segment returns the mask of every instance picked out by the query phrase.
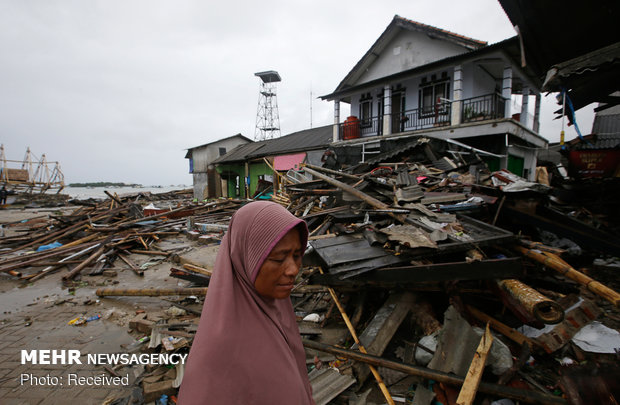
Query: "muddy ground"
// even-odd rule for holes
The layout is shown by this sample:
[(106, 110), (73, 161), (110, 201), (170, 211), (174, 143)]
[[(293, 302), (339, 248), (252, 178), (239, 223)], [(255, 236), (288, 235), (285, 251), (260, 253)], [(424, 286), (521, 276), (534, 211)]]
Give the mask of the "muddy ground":
[[(67, 268), (31, 283), (26, 283), (6, 274), (0, 274), (0, 404), (59, 404), (74, 400), (80, 404), (92, 404), (113, 403), (115, 399), (127, 397), (136, 386), (134, 382), (143, 371), (140, 366), (124, 367), (112, 371), (122, 377), (127, 377), (128, 382), (100, 384), (93, 379), (80, 380), (75, 377), (112, 376), (111, 372), (102, 365), (86, 364), (88, 354), (125, 352), (127, 346), (145, 334), (129, 329), (129, 321), (139, 313), (161, 313), (172, 307), (170, 303), (159, 297), (120, 297), (98, 298), (94, 292), (101, 286), (132, 288), (158, 287), (163, 288), (191, 286), (189, 282), (170, 277), (169, 272), (174, 263), (160, 257), (133, 254), (129, 260), (144, 268), (144, 277), (139, 277), (119, 260), (115, 264), (115, 276), (89, 276), (85, 273), (72, 287), (64, 286), (61, 279)], [(158, 247), (167, 250), (173, 250), (184, 257), (211, 269), (219, 247), (201, 245), (180, 234), (160, 240)], [(80, 350), (82, 364), (22, 364), (22, 350)], [(0, 223), (7, 224), (27, 219), (57, 214), (61, 211), (72, 212), (76, 207), (64, 207), (60, 209), (0, 209)], [(72, 326), (67, 323), (80, 316), (90, 317), (99, 316), (103, 317), (80, 326)], [(4, 229), (7, 236), (15, 233), (17, 226)], [(22, 269), (24, 275), (32, 270)]]

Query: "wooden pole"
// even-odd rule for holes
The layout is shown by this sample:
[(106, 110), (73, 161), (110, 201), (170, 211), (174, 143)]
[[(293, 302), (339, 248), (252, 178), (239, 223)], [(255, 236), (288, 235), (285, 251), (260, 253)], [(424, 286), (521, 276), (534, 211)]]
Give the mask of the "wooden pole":
[(120, 288), (101, 288), (96, 290), (96, 295), (101, 297), (108, 296), (156, 296), (179, 295), (189, 295), (206, 296), (208, 288), (204, 287), (205, 288), (156, 288), (134, 289), (126, 288), (128, 289)]
[[(361, 353), (368, 354), (365, 348), (360, 341), (354, 328), (349, 318), (341, 304), (335, 292), (332, 288), (327, 288), (334, 302), (338, 308), (348, 328), (350, 333), (358, 347), (358, 349)], [(390, 394), (381, 377), (375, 367), (369, 364), (369, 367), (377, 382), (386, 400), (389, 405), (395, 405), (395, 404)], [(324, 274), (323, 270), (319, 266), (319, 273)]]
[[(460, 386), (464, 383), (464, 378), (451, 374), (433, 370), (424, 367), (416, 366), (385, 359), (374, 355), (366, 354), (329, 345), (313, 341), (302, 339), (303, 345), (308, 348), (324, 352), (333, 354), (337, 356), (363, 362), (377, 367), (381, 366), (426, 379), (433, 380), (455, 386)], [(544, 394), (534, 391), (524, 390), (496, 384), (481, 382), (478, 390), (501, 398), (505, 397), (515, 399), (526, 403), (539, 404), (567, 404), (566, 400), (560, 397)]]
[(50, 274), (67, 264), (66, 262), (71, 261), (71, 259), (78, 257), (97, 247), (97, 244), (94, 244), (84, 249), (77, 252), (63, 259), (61, 259), (57, 265), (47, 267), (42, 270), (35, 275), (29, 278), (29, 281), (32, 282), (37, 280), (43, 277), (48, 274)]
[(122, 254), (119, 254), (120, 259), (126, 263), (132, 270), (136, 274), (141, 277), (143, 277), (145, 273), (132, 262)]
[(476, 395), (482, 376), (487, 358), (493, 342), (493, 337), (490, 332), (489, 325), (487, 322), (484, 335), (482, 337), (462, 386), (456, 402), (457, 405), (471, 405)]
[(536, 341), (529, 338), (512, 328), (495, 319), (481, 311), (467, 304), (467, 309), (472, 316), (480, 321), (488, 323), (494, 329), (501, 333), (508, 338), (517, 343), (521, 345), (525, 342), (531, 349), (537, 345)]
[(168, 252), (157, 251), (151, 250), (131, 250), (131, 253), (147, 255), (155, 255), (164, 256), (168, 256), (171, 254)]
[(187, 263), (184, 263), (182, 267), (187, 270), (189, 270), (207, 276), (212, 276), (212, 270), (210, 270), (206, 268), (191, 264)]
[(106, 248), (106, 243), (102, 243), (99, 248), (94, 253), (68, 273), (61, 278), (65, 281), (72, 279), (82, 270), (86, 267), (91, 263), (100, 257), (104, 252)]
[(608, 287), (571, 267), (571, 266), (555, 254), (548, 252), (543, 253), (530, 249), (515, 245), (513, 248), (518, 252), (560, 273), (566, 277), (575, 281), (585, 286), (589, 290), (614, 304), (616, 307), (620, 307), (620, 294)]

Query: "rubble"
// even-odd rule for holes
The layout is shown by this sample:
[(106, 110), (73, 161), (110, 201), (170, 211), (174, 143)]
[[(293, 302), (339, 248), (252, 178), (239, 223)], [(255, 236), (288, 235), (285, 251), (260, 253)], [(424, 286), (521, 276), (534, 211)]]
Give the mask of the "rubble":
[[(308, 359), (308, 369), (317, 404), (372, 403), (431, 403), (432, 398), (453, 403), (505, 403), (510, 400), (526, 403), (577, 403), (574, 382), (586, 373), (618, 399), (618, 392), (607, 376), (615, 371), (619, 351), (617, 330), (620, 326), (616, 242), (606, 231), (618, 226), (610, 221), (595, 230), (572, 219), (547, 227), (553, 222), (546, 213), (566, 217), (554, 202), (555, 187), (527, 182), (507, 172), (490, 172), (475, 151), (452, 143), (449, 154), (432, 140), (421, 138), (403, 147), (341, 171), (307, 165), (271, 198), (307, 222), (310, 234), (308, 247), (292, 298)], [(43, 216), (18, 224), (4, 224), (7, 229), (22, 230), (0, 238), (0, 270), (9, 276), (31, 284), (54, 272), (63, 272), (64, 286), (77, 288), (87, 275), (101, 278), (94, 293), (97, 297), (150, 297), (165, 306), (166, 310), (132, 313), (113, 310), (101, 320), (126, 324), (136, 340), (122, 350), (130, 352), (187, 354), (192, 343), (213, 268), (186, 256), (187, 247), (161, 247), (166, 238), (181, 238), (202, 249), (216, 248), (234, 211), (247, 201), (220, 199), (198, 204), (182, 198), (168, 209), (158, 209), (155, 195), (148, 201), (110, 195), (107, 201), (81, 206), (68, 214)], [(164, 398), (172, 404), (183, 375), (182, 364), (172, 368), (147, 366), (134, 381), (146, 403)], [(569, 250), (541, 243), (543, 234), (561, 228), (569, 231), (560, 235), (580, 248)], [(160, 286), (148, 270), (155, 262), (165, 266), (178, 286)], [(132, 286), (114, 285), (114, 274), (126, 271), (135, 278)], [(588, 244), (574, 235), (592, 237)]]

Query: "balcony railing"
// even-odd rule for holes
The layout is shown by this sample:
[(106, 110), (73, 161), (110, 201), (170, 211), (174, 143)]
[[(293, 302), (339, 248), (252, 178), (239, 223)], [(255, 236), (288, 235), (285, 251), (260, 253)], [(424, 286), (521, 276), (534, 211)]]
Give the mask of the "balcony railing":
[[(433, 106), (392, 113), (392, 133), (397, 133), (452, 125), (452, 102), (441, 102)], [(461, 100), (461, 123), (496, 119), (504, 117), (505, 100), (500, 94), (490, 94)], [(340, 139), (351, 139), (361, 137), (383, 135), (383, 116), (376, 116), (365, 120), (361, 120), (356, 123), (348, 122), (339, 124)]]
[(462, 122), (469, 122), (496, 119), (504, 117), (505, 104), (505, 100), (500, 94), (491, 94), (462, 100), (461, 112)]
[(406, 111), (402, 113), (398, 112), (393, 114), (392, 127), (392, 132), (395, 133), (433, 127), (440, 126), (450, 125), (451, 117), (451, 104), (448, 102), (442, 102), (428, 108), (420, 108)]

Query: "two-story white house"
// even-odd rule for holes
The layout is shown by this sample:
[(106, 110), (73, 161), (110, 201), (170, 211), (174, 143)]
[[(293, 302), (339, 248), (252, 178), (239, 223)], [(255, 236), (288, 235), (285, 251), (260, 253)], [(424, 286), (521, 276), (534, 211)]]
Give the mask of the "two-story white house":
[[(537, 149), (546, 148), (549, 142), (538, 134), (540, 106), (540, 80), (521, 66), (521, 50), (518, 38), (514, 37), (492, 45), (424, 24), (395, 16), (388, 27), (332, 93), (320, 98), (334, 102), (333, 146), (361, 145), (361, 161), (382, 150), (382, 143), (419, 135), (453, 139), (488, 152), (487, 162), (491, 170), (506, 169), (530, 179), (535, 173)], [(350, 117), (340, 117), (341, 102), (350, 104)]]

